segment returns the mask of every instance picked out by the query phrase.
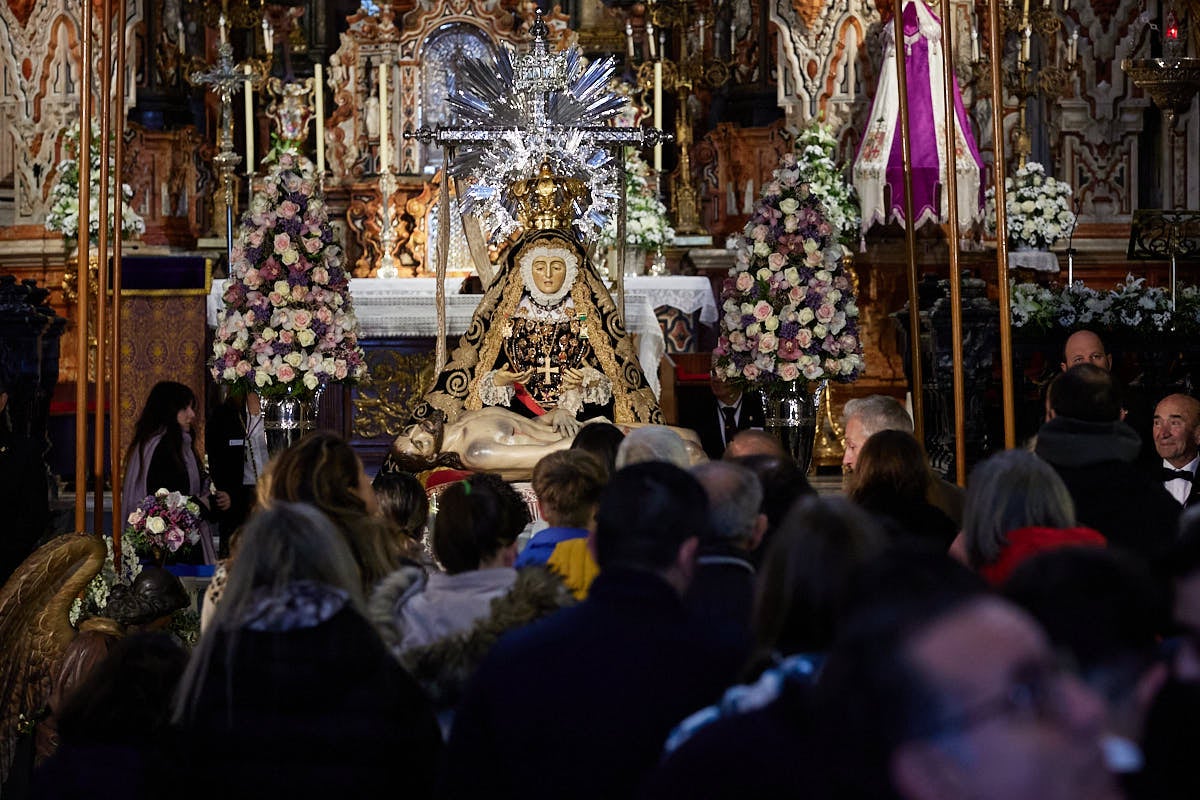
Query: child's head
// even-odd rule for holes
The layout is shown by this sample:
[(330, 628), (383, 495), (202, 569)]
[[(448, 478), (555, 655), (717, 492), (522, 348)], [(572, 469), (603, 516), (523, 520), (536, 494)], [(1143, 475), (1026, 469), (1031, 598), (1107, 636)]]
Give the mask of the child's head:
[(607, 482), (608, 474), (597, 458), (584, 450), (570, 449), (551, 453), (541, 459), (535, 467), (532, 478), (532, 486), (540, 504), (543, 517), (549, 524), (556, 526), (583, 528), (589, 526), (601, 492)]

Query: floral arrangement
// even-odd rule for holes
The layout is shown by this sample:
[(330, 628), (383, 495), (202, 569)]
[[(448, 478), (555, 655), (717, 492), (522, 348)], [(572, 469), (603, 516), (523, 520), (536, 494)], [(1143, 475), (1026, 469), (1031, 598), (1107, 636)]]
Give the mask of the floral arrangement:
[(238, 385), (267, 397), (311, 394), (328, 383), (359, 381), (366, 373), (364, 354), (358, 344), (358, 323), (354, 314), (341, 249), (335, 242), (324, 199), (316, 193), (316, 177), (312, 162), (292, 150), (280, 151), (264, 176), (263, 189), (252, 198), (233, 249), (233, 264), (215, 334), (211, 370), (215, 380)]
[(1087, 287), (1080, 280), (1061, 288), (1049, 288), (1030, 283), (1013, 284), (1010, 289), (1010, 315), (1013, 327), (1044, 331), (1088, 326), (1116, 331), (1120, 330), (1144, 333), (1200, 333), (1200, 288), (1193, 286), (1180, 287), (1177, 292), (1175, 311), (1170, 310), (1168, 291), (1160, 287), (1145, 287), (1145, 279), (1130, 275), (1111, 291), (1100, 291)]
[(121, 569), (117, 570), (115, 564), (112, 538), (105, 535), (106, 557), (99, 573), (87, 584), (81, 596), (75, 599), (68, 614), (70, 623), (76, 625), (81, 617), (100, 615), (107, 605), (111, 588), (119, 583), (131, 585), (141, 571), (142, 567), (133, 542), (127, 537), (121, 537)]
[(722, 312), (714, 371), (733, 383), (774, 393), (790, 382), (830, 379), (845, 382), (853, 381), (864, 367), (857, 327), (858, 312), (849, 278), (843, 266), (843, 248), (834, 239), (838, 232), (826, 216), (823, 201), (809, 190), (795, 153), (788, 153), (764, 188), (758, 207), (746, 225), (737, 252), (736, 261), (722, 287)]
[(139, 554), (159, 558), (169, 553), (174, 554), (199, 542), (200, 508), (195, 501), (179, 492), (160, 488), (152, 495), (146, 497), (128, 517), (125, 535), (132, 543)]
[[(652, 168), (631, 148), (627, 148), (626, 173), (626, 246), (649, 251), (659, 250), (674, 240), (675, 232), (669, 221), (667, 209), (658, 198)], [(611, 248), (616, 244), (616, 220), (614, 215), (608, 221), (599, 238), (600, 247)]]
[[(1006, 217), (1009, 245), (1014, 248), (1047, 249), (1057, 241), (1068, 236), (1075, 226), (1076, 216), (1072, 210), (1072, 187), (1067, 183), (1047, 176), (1041, 163), (1031, 161), (1016, 172), (1014, 177), (1005, 179), (1006, 201)], [(996, 219), (995, 192), (994, 186), (986, 191), (986, 214), (988, 232), (994, 236)]]
[(847, 180), (843, 169), (835, 160), (838, 142), (831, 128), (817, 120), (798, 133), (794, 143), (794, 150), (799, 170), (807, 183), (809, 192), (818, 199), (838, 241), (847, 246), (860, 235), (861, 221), (860, 204), (853, 188)]
[[(64, 132), (64, 147), (67, 157), (57, 165), (54, 183), (51, 190), (45, 228), (62, 234), (70, 248), (79, 237), (79, 163), (80, 125), (77, 121)], [(89, 175), (90, 195), (88, 222), (88, 231), (91, 236), (98, 236), (100, 229), (99, 213), (101, 154), (99, 130), (93, 124), (90, 145), (90, 171)], [(123, 197), (121, 231), (123, 239), (146, 233), (145, 221), (128, 203), (133, 194), (131, 187), (122, 182), (121, 191)], [(113, 235), (112, 213), (115, 208), (115, 161), (109, 157), (109, 208), (108, 235)]]

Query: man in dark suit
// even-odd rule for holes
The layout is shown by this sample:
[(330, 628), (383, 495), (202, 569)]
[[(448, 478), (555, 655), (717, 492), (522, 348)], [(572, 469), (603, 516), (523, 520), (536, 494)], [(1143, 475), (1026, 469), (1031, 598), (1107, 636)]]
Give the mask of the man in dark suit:
[(467, 690), (451, 731), (440, 796), (458, 798), (631, 798), (640, 780), (658, 763), (667, 734), (683, 717), (715, 700), (736, 675), (744, 653), (737, 643), (691, 620), (682, 599), (693, 577), (698, 543), (710, 527), (707, 497), (696, 479), (672, 464), (648, 461), (619, 470), (602, 493), (590, 542), (600, 572), (584, 602), (504, 637), (489, 653)]
[(1122, 406), (1111, 374), (1087, 362), (1070, 368), (1054, 380), (1048, 393), (1052, 416), (1039, 430), (1035, 452), (1058, 472), (1075, 503), (1077, 522), (1100, 531), (1112, 547), (1121, 547), (1148, 559), (1157, 555), (1174, 537), (1181, 506), (1166, 493), (1158, 476), (1150, 477), (1136, 461), (1141, 444), (1139, 436), (1122, 420)]
[(1162, 460), (1157, 475), (1168, 493), (1184, 507), (1192, 505), (1200, 493), (1195, 480), (1197, 468), (1200, 463), (1200, 400), (1183, 394), (1172, 394), (1161, 400), (1155, 408), (1152, 425), (1154, 445), (1157, 454)]
[(711, 379), (711, 396), (690, 408), (681, 411), (680, 426), (696, 431), (707, 455), (713, 460), (721, 459), (729, 443), (738, 432), (749, 429), (761, 429), (765, 426), (761, 395), (756, 392), (743, 392), (741, 388), (713, 375)]

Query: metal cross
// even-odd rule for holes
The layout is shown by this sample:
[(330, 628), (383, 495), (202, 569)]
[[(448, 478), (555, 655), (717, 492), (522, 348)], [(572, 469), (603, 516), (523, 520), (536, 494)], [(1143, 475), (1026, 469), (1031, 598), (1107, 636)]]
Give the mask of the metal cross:
[(534, 370), (542, 375), (543, 383), (549, 384), (551, 375), (560, 373), (559, 368), (551, 366), (550, 358), (546, 357), (543, 362), (543, 365)]

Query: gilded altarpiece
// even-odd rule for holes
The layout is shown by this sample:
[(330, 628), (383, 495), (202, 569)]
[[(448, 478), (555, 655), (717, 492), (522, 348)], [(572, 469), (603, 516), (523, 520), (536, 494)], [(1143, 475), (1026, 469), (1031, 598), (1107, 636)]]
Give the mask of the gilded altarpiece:
[[(344, 209), (349, 233), (347, 248), (355, 277), (369, 277), (376, 273), (380, 257), (381, 203), (378, 181), (380, 136), (378, 126), (379, 64), (387, 64), (391, 161), (398, 180), (390, 202), (396, 240), (393, 252), (402, 276), (413, 277), (431, 272), (429, 212), (438, 197), (434, 181), (442, 154), (404, 136), (404, 131), (453, 122), (442, 104), (454, 86), (454, 64), (466, 55), (480, 55), (504, 41), (517, 42), (523, 35), (515, 26), (514, 2), (495, 0), (422, 0), (398, 19), (387, 6), (376, 17), (359, 10), (348, 18), (349, 28), (340, 36), (340, 46), (330, 59), (328, 84), (333, 96), (333, 111), (326, 123), (326, 150), (330, 171), (325, 185), (333, 208)], [(568, 18), (557, 12), (546, 21), (553, 29), (564, 30)]]

